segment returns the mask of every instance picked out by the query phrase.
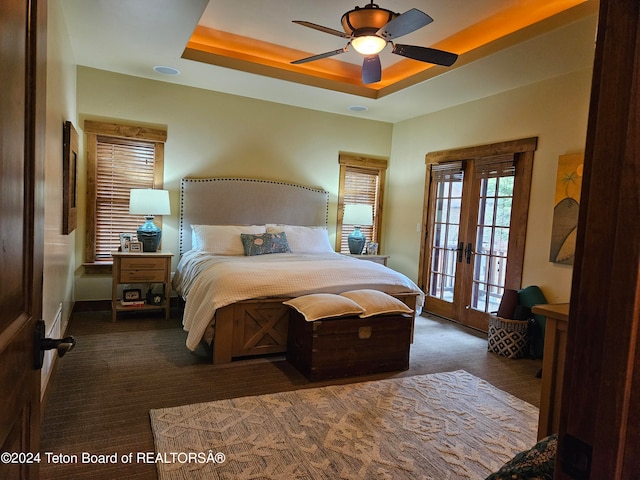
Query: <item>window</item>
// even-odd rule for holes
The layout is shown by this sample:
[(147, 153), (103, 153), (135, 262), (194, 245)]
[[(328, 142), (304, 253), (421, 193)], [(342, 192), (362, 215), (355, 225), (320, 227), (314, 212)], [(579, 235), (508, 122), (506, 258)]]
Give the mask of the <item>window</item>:
[(343, 224), (344, 206), (350, 204), (365, 204), (372, 206), (373, 216), (373, 226), (362, 226), (361, 231), (366, 237), (368, 242), (380, 243), (381, 221), (385, 175), (387, 164), (386, 160), (358, 157), (343, 154), (339, 156), (340, 172), (337, 223), (336, 252), (349, 252), (347, 240), (348, 235), (353, 231), (353, 225)]
[[(120, 244), (119, 233), (134, 232), (144, 221), (144, 217), (129, 215), (129, 191), (133, 188), (163, 188), (164, 143), (166, 139), (166, 130), (86, 120), (84, 126), (86, 136), (87, 168), (87, 193), (85, 263), (90, 264), (111, 263), (111, 251), (117, 250)], [(157, 217), (156, 222), (160, 223), (161, 219)]]

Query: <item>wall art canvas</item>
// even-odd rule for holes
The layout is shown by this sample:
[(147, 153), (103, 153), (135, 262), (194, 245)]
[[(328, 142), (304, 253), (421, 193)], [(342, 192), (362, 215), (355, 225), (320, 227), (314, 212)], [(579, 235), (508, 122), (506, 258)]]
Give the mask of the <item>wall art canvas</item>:
[(550, 261), (558, 264), (573, 265), (575, 255), (576, 237), (584, 158), (584, 154), (561, 155), (558, 162), (552, 231), (550, 251)]
[(77, 179), (78, 157), (78, 134), (70, 120), (63, 123), (63, 216), (62, 234), (67, 235), (74, 231), (77, 225)]

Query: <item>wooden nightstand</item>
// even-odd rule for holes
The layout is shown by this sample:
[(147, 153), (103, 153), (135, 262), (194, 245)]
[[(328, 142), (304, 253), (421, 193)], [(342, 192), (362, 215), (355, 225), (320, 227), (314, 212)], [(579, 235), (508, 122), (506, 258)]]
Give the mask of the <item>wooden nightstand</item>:
[(348, 255), (359, 259), (366, 260), (385, 265), (386, 266), (387, 265), (387, 261), (390, 256), (388, 255), (366, 255), (368, 254), (360, 255), (355, 255), (352, 254)]
[[(118, 312), (129, 311), (165, 310), (165, 319), (169, 319), (170, 309), (171, 277), (171, 266), (172, 252), (112, 252), (113, 262), (112, 301), (112, 322), (116, 321)], [(164, 301), (160, 305), (146, 304), (139, 306), (132, 306), (122, 305), (121, 300), (118, 296), (118, 284), (149, 284), (162, 284)], [(143, 288), (141, 299), (146, 301), (146, 292)]]

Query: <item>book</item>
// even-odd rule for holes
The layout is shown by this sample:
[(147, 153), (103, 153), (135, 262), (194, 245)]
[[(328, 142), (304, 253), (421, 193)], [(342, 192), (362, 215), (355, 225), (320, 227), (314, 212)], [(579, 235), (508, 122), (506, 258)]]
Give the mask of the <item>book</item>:
[(122, 306), (131, 307), (140, 307), (145, 305), (145, 301), (144, 300), (140, 300), (130, 301), (121, 300), (120, 302)]

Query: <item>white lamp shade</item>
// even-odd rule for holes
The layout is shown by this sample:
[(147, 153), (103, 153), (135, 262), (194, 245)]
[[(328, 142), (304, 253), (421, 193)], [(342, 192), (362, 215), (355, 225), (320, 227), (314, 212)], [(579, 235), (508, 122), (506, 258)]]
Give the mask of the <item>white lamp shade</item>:
[(368, 226), (373, 225), (373, 213), (371, 205), (361, 204), (347, 204), (344, 208), (343, 224), (351, 225)]
[(135, 215), (143, 215), (147, 216), (160, 215), (170, 215), (170, 209), (169, 192), (166, 190), (144, 189), (130, 189), (130, 198), (129, 213)]

